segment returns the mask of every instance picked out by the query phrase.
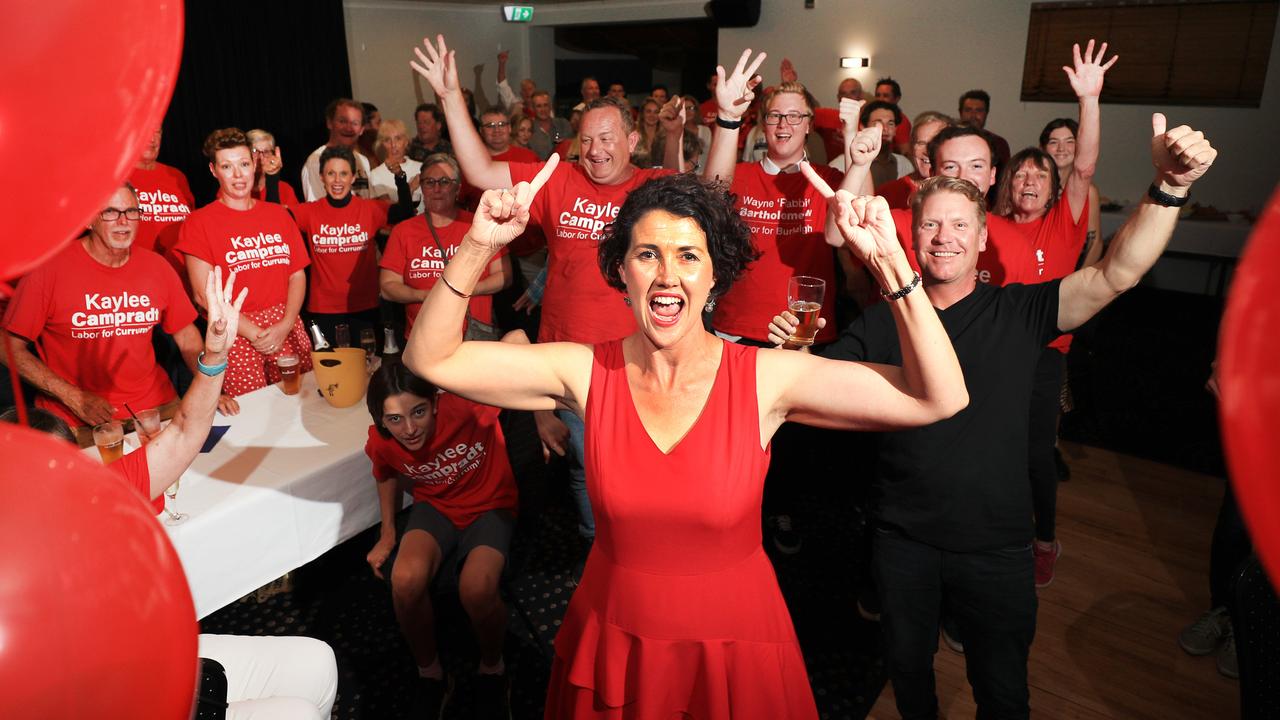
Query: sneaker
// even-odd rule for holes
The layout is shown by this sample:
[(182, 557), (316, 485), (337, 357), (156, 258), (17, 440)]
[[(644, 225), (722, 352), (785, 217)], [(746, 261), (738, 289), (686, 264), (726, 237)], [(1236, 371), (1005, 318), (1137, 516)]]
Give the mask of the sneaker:
[(948, 618), (944, 617), (941, 623), (941, 631), (942, 639), (949, 649), (959, 654), (965, 654), (964, 646), (960, 639), (960, 634), (955, 623)]
[(415, 683), (411, 713), (409, 717), (418, 719), (440, 720), (444, 715), (444, 710), (452, 694), (453, 688), (453, 677), (447, 673), (443, 680), (419, 677)]
[(1051, 550), (1042, 550), (1038, 542), (1033, 543), (1035, 588), (1040, 589), (1048, 587), (1053, 581), (1055, 574), (1055, 565), (1062, 552), (1061, 543), (1055, 540)]
[(881, 622), (881, 616), (879, 600), (871, 585), (863, 585), (859, 592), (857, 602), (857, 610), (859, 615), (865, 620), (869, 622)]
[(504, 674), (481, 674), (476, 676), (476, 719), (481, 720), (511, 720), (510, 697), (511, 687), (508, 675)]
[(793, 527), (791, 515), (776, 515), (773, 519), (774, 530), (773, 542), (776, 549), (783, 554), (794, 555), (800, 551), (802, 544), (802, 537)]
[(1225, 607), (1218, 607), (1204, 614), (1181, 632), (1178, 641), (1183, 650), (1192, 655), (1199, 656), (1206, 655), (1217, 649), (1231, 631), (1230, 621)]
[(1228, 678), (1239, 679), (1238, 661), (1233, 629), (1228, 619), (1225, 635), (1221, 646), (1218, 652), (1216, 664), (1219, 673)]

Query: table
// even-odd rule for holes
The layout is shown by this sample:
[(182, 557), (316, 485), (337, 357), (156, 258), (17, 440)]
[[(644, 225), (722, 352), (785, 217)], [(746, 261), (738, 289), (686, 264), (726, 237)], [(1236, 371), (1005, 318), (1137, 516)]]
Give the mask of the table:
[(274, 384), (240, 397), (241, 414), (231, 417), (215, 416), (214, 425), (230, 425), (223, 438), (208, 454), (200, 454), (182, 478), (177, 498), (168, 502), (170, 508), (190, 515), (184, 522), (165, 528), (179, 555), (193, 595), (197, 617), (202, 618), (305, 563), (380, 521), (379, 503), (369, 460), (363, 451), (371, 421), (364, 402), (345, 409), (332, 408), (319, 396), (313, 372), (301, 378), (302, 391), (296, 396), (286, 396)]
[[(1179, 219), (1167, 250), (1143, 281), (1143, 285), (1221, 297), (1225, 292), (1236, 262), (1242, 252), (1253, 226), (1246, 222)], [(1108, 244), (1130, 212), (1100, 212), (1100, 233)]]

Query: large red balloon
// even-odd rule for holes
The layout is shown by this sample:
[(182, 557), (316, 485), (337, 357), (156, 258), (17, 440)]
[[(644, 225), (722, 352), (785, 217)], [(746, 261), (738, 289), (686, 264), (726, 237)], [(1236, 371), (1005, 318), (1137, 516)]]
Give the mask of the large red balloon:
[(181, 53), (183, 12), (181, 0), (34, 0), (5, 3), (0, 20), (0, 47), (4, 47), (5, 67), (0, 79), (0, 197), (4, 197), (6, 231), (0, 241), (0, 281), (18, 277), (58, 250), (86, 225), (130, 172), (143, 146), (161, 122), (175, 85)]
[(1256, 226), (1234, 277), (1221, 330), (1218, 371), (1221, 396), (1220, 407), (1224, 442), (1231, 479), (1256, 550), (1272, 578), (1280, 582), (1280, 359), (1280, 297), (1277, 293), (1277, 271), (1280, 267), (1280, 190), (1276, 191)]
[(178, 558), (164, 531), (143, 499), (116, 474), (62, 440), (24, 427), (0, 422), (0, 622), (0, 704), (4, 716), (34, 720), (95, 717), (176, 719), (190, 717), (197, 675), (197, 624), (191, 595)]

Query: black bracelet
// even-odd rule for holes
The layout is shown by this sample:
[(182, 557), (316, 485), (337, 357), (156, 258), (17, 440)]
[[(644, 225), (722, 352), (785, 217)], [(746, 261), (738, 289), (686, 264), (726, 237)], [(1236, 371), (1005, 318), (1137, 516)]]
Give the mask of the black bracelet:
[(1173, 207), (1177, 208), (1185, 206), (1189, 200), (1189, 193), (1185, 196), (1180, 197), (1161, 191), (1157, 185), (1153, 183), (1149, 188), (1147, 196), (1157, 204), (1168, 207)]
[(894, 301), (906, 296), (914, 290), (921, 282), (921, 276), (917, 271), (911, 283), (892, 293), (884, 290), (880, 291), (882, 296), (888, 301)]
[(731, 130), (740, 128), (743, 123), (743, 119), (733, 120), (725, 120), (717, 115), (715, 122), (719, 127)]

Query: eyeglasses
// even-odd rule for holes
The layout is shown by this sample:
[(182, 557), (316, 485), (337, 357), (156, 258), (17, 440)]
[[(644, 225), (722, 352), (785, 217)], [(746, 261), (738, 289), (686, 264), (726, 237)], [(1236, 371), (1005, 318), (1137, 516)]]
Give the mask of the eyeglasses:
[(507, 121), (498, 121), (494, 122), (481, 123), (481, 128), (492, 129), (507, 127), (511, 124)]
[(110, 207), (100, 211), (99, 215), (102, 221), (113, 222), (118, 220), (122, 214), (129, 221), (137, 221), (141, 219), (142, 215), (142, 211), (138, 208), (116, 209), (118, 208)]
[(798, 125), (805, 119), (812, 117), (812, 113), (803, 113), (791, 112), (784, 114), (775, 112), (765, 113), (763, 120), (765, 125), (779, 125), (784, 117), (788, 125), (794, 126)]
[(274, 154), (276, 148), (263, 149), (255, 148), (251, 151), (255, 155), (269, 155)]
[(421, 181), (421, 186), (428, 188), (440, 188), (442, 189), (457, 182), (456, 180), (449, 178), (438, 178), (434, 179), (425, 179)]

